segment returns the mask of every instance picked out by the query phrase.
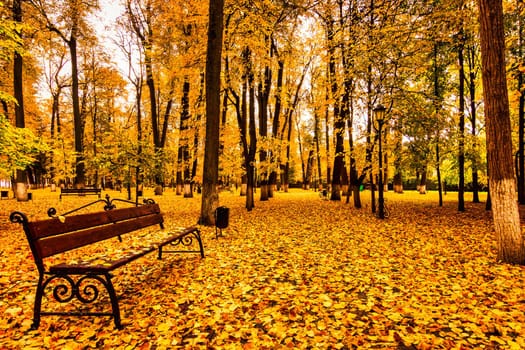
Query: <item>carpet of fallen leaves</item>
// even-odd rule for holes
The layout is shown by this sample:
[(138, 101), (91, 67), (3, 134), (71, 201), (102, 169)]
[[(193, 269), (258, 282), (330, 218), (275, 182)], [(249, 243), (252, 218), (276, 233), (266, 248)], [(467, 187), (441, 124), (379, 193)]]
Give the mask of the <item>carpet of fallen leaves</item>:
[[(0, 201), (0, 314), (0, 349), (96, 349), (269, 349), (292, 348), (331, 349), (373, 348), (381, 349), (525, 349), (525, 267), (496, 263), (495, 241), (489, 213), (484, 210), (484, 204), (467, 203), (467, 212), (456, 212), (455, 194), (448, 193), (444, 207), (438, 207), (436, 194), (386, 194), (390, 217), (382, 222), (370, 213), (365, 191), (363, 209), (358, 210), (347, 204), (322, 200), (316, 192), (295, 190), (288, 193), (278, 193), (267, 202), (257, 201), (255, 209), (248, 213), (244, 208), (244, 198), (235, 193), (221, 192), (220, 204), (230, 208), (230, 224), (219, 239), (215, 239), (215, 228), (202, 227), (206, 258), (201, 259), (196, 255), (167, 255), (159, 261), (154, 253), (116, 270), (114, 279), (125, 329), (117, 331), (109, 317), (70, 318), (54, 316), (43, 317), (39, 330), (30, 330), (37, 273), (21, 228), (7, 221), (11, 210), (20, 210), (29, 214), (32, 219), (45, 217), (48, 207), (55, 206), (60, 213), (90, 201), (93, 197), (66, 197), (59, 203), (58, 193), (36, 189), (33, 202), (19, 203), (12, 199)], [(168, 190), (163, 196), (152, 196), (160, 205), (169, 224), (186, 227), (196, 222), (200, 208), (200, 197), (183, 198)], [(78, 254), (93, 255), (90, 247)], [(113, 197), (125, 196), (116, 192), (107, 192)], [(121, 243), (115, 240), (109, 249)]]

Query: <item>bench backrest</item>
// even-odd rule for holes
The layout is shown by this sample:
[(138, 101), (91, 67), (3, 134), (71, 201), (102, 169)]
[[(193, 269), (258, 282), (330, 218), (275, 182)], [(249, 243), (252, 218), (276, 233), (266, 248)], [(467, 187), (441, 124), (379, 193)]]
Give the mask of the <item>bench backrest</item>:
[(158, 204), (149, 204), (142, 206), (110, 210), (101, 212), (82, 214), (66, 217), (62, 222), (59, 217), (45, 220), (31, 222), (27, 221), (22, 222), (37, 265), (42, 268), (42, 259), (50, 256), (114, 237), (150, 226), (158, 224), (163, 229), (163, 218)]

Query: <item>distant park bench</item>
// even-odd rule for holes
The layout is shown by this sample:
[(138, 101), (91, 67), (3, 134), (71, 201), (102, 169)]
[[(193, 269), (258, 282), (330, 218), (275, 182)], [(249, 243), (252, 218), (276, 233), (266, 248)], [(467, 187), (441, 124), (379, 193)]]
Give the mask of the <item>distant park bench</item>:
[[(114, 200), (134, 204), (125, 200), (116, 199), (110, 200), (107, 195), (105, 199), (101, 199), (58, 216), (53, 207), (47, 212), (52, 218), (39, 221), (29, 221), (26, 215), (17, 211), (11, 213), (10, 218), (11, 222), (21, 224), (26, 235), (39, 275), (34, 304), (33, 329), (38, 329), (41, 316), (50, 315), (83, 316), (112, 316), (117, 329), (122, 329), (118, 298), (112, 282), (112, 271), (154, 251), (158, 251), (158, 259), (162, 258), (162, 253), (199, 253), (204, 258), (204, 251), (199, 229), (195, 226), (178, 228), (174, 231), (164, 231), (164, 219), (158, 204), (150, 200), (145, 205), (115, 209)], [(104, 243), (97, 245), (99, 254), (91, 254), (67, 263), (71, 256), (62, 254), (98, 242)], [(71, 307), (59, 312), (54, 309), (42, 311), (42, 300), (51, 300), (51, 294), (58, 303), (72, 303)], [(76, 211), (99, 202), (105, 203), (104, 211), (66, 216)], [(135, 244), (123, 242), (121, 235), (132, 233), (137, 236)], [(109, 295), (112, 311), (101, 309), (100, 303)], [(191, 250), (194, 238), (198, 242), (199, 250)], [(158, 224), (161, 230), (143, 230)], [(166, 250), (168, 245), (173, 247), (178, 246), (183, 250)], [(96, 310), (85, 310), (92, 302), (96, 306)], [(120, 242), (108, 239), (117, 238)], [(42, 298), (49, 293), (49, 298)], [(144, 243), (152, 240), (155, 243)], [(100, 292), (105, 289), (107, 293)]]
[(59, 198), (61, 201), (62, 197), (62, 196), (71, 195), (85, 196), (86, 195), (98, 195), (98, 198), (101, 198), (101, 189), (99, 188), (62, 188), (61, 191)]

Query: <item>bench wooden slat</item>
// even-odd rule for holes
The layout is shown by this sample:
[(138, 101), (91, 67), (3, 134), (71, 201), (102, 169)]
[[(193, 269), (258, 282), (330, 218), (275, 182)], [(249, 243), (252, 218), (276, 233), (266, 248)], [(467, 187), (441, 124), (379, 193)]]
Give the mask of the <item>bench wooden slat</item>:
[(33, 239), (38, 239), (65, 233), (84, 229), (134, 218), (150, 214), (160, 214), (160, 209), (158, 204), (149, 204), (144, 206), (128, 208), (116, 209), (104, 212), (81, 214), (70, 217), (66, 217), (63, 223), (57, 218), (48, 219), (40, 221), (30, 222), (28, 223)]
[(146, 216), (127, 221), (122, 221), (79, 231), (70, 232), (59, 235), (51, 236), (41, 239), (35, 242), (40, 255), (43, 258), (74, 249), (97, 242), (111, 238), (130, 232), (160, 223), (164, 220), (160, 214), (155, 214)]

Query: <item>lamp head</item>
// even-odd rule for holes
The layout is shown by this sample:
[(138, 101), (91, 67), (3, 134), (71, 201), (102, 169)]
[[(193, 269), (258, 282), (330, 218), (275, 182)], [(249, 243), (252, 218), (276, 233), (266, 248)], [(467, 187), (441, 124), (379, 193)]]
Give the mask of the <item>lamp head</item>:
[(386, 113), (386, 109), (383, 105), (379, 104), (373, 110), (374, 115), (375, 119), (378, 123), (382, 123), (384, 119)]

